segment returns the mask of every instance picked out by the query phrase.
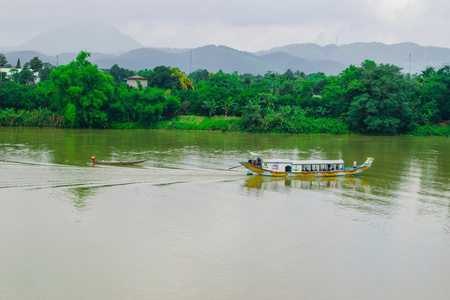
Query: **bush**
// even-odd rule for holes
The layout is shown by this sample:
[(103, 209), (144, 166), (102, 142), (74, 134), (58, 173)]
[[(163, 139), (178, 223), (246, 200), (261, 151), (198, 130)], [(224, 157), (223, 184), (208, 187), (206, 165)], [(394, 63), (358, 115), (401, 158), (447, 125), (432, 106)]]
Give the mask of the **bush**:
[(44, 108), (40, 108), (33, 110), (29, 111), (22, 109), (16, 111), (13, 107), (9, 109), (5, 109), (0, 111), (0, 126), (7, 126), (16, 127), (20, 126), (31, 127), (51, 127), (62, 128), (64, 121), (64, 117), (53, 112), (48, 109)]
[(450, 127), (448, 126), (438, 126), (429, 125), (425, 125), (421, 126), (417, 126), (409, 133), (415, 136), (437, 136), (450, 137)]
[(157, 127), (158, 129), (179, 130), (203, 130), (226, 131), (239, 131), (241, 122), (240, 118), (236, 118), (230, 117), (226, 118), (222, 117), (215, 117), (213, 118), (197, 116), (178, 116), (170, 120), (161, 122), (160, 121)]

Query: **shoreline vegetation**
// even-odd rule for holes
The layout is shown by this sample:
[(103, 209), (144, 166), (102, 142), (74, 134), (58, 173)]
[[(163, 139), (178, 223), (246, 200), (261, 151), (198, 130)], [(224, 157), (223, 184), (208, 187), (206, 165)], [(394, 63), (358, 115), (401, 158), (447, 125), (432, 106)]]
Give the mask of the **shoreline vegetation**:
[[(269, 72), (265, 75), (210, 73), (206, 70), (197, 70), (187, 76), (175, 68), (160, 66), (152, 70), (130, 71), (116, 65), (108, 70), (100, 70), (88, 61), (90, 53), (81, 51), (76, 60), (65, 66), (43, 66), (36, 57), (6, 81), (3, 72), (0, 83), (0, 127), (30, 127), (132, 129), (138, 128), (172, 130), (199, 130), (266, 133), (317, 134), (366, 134), (387, 135), (450, 136), (450, 66), (436, 70), (430, 66), (420, 74), (411, 75), (401, 73), (401, 69), (392, 65), (377, 64), (369, 60), (364, 61), (360, 67), (350, 66), (337, 76), (327, 76), (323, 73), (309, 74), (288, 70), (283, 74)], [(145, 85), (138, 81), (136, 87), (127, 86), (124, 79), (133, 75), (139, 75), (146, 78)], [(41, 73), (40, 82), (36, 84), (30, 68)]]
[[(167, 130), (210, 131), (233, 132), (250, 132), (242, 128), (242, 117), (226, 117), (221, 116), (211, 117), (188, 115), (184, 115), (175, 117), (169, 120), (157, 122), (152, 127), (143, 127), (136, 123), (115, 123), (106, 129), (148, 129)], [(59, 128), (63, 129), (64, 117), (56, 114), (46, 109), (40, 109), (31, 111), (8, 109), (0, 112), (0, 126), (5, 127), (24, 127), (47, 128)], [(340, 120), (320, 118), (316, 119), (310, 118), (301, 122), (301, 124), (294, 127), (284, 127), (272, 128), (269, 130), (262, 130), (250, 131), (256, 133), (280, 133), (303, 134), (330, 134), (334, 135), (345, 134), (361, 134), (354, 131), (350, 131), (344, 122)], [(435, 136), (450, 137), (450, 126), (443, 124), (439, 126), (431, 125), (415, 126), (414, 130), (406, 133), (403, 135), (422, 136)]]

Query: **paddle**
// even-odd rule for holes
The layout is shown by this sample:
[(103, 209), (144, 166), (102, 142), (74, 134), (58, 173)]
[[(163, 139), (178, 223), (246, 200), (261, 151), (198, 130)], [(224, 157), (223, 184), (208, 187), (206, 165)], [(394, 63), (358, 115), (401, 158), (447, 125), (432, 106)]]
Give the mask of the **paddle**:
[(241, 165), (240, 165), (233, 167), (227, 169), (229, 170), (239, 167), (243, 166)]

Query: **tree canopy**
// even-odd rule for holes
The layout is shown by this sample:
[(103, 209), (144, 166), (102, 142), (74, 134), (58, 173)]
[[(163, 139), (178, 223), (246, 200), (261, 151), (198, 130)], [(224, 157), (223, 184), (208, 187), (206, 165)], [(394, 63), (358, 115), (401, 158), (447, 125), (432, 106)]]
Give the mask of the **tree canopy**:
[[(428, 67), (420, 74), (411, 77), (402, 73), (399, 67), (366, 60), (358, 67), (351, 65), (336, 76), (327, 76), (323, 73), (307, 74), (297, 71), (288, 70), (282, 74), (267, 72), (264, 76), (223, 72), (211, 73), (206, 70), (198, 70), (187, 76), (177, 68), (164, 66), (136, 71), (127, 70), (115, 65), (108, 70), (101, 70), (89, 62), (90, 53), (81, 51), (75, 60), (64, 66), (56, 67), (46, 66), (36, 57), (13, 75), (10, 81), (1, 85), (0, 94), (1, 108), (13, 108), (34, 109), (38, 107), (45, 107), (54, 113), (62, 116), (62, 126), (76, 128), (100, 128), (129, 126), (149, 128), (163, 120), (168, 120), (178, 115), (185, 114), (207, 116), (240, 117), (240, 130), (256, 132), (326, 132), (343, 133), (348, 131), (375, 134), (400, 134), (414, 131), (417, 127), (437, 124), (450, 119), (450, 67), (446, 66), (438, 70)], [(138, 89), (127, 86), (124, 79), (135, 74), (148, 78), (148, 86), (140, 85)], [(31, 70), (41, 72), (41, 82), (36, 85), (32, 83)], [(29, 91), (34, 91), (33, 97)]]

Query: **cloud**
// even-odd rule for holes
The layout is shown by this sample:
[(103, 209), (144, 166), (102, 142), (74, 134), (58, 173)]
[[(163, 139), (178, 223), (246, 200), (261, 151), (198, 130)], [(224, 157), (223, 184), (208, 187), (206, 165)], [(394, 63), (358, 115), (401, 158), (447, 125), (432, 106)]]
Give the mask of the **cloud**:
[(450, 47), (450, 42), (444, 38), (450, 34), (450, 21), (446, 14), (450, 9), (450, 2), (442, 0), (351, 0), (344, 1), (328, 0), (304, 1), (281, 0), (275, 1), (247, 0), (218, 1), (214, 0), (174, 0), (170, 1), (152, 0), (136, 0), (131, 2), (112, 0), (79, 0), (75, 2), (66, 0), (46, 0), (38, 1), (16, 0), (3, 4), (0, 20), (0, 47), (18, 45), (46, 30), (82, 20), (90, 19), (110, 24), (146, 46), (187, 48), (202, 46), (208, 44), (222, 44), (242, 50), (254, 51), (288, 44), (309, 42), (323, 45), (333, 43), (373, 42), (395, 43), (409, 41), (424, 45), (430, 45)]

